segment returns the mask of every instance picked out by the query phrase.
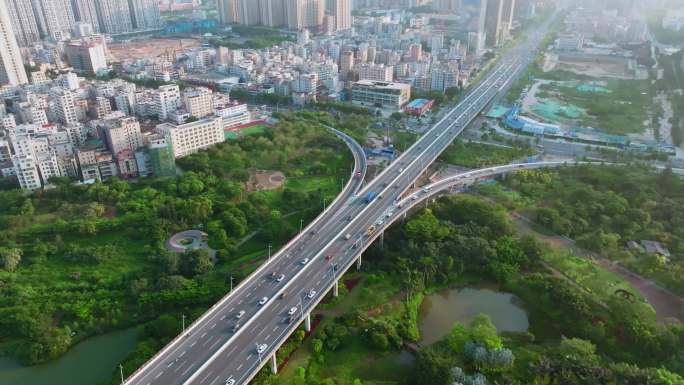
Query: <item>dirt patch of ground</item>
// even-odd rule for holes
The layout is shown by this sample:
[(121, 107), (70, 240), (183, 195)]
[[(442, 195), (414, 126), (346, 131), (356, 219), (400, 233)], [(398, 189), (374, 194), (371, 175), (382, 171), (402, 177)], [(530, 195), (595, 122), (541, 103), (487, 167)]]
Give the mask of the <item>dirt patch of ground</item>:
[(284, 173), (280, 171), (254, 170), (250, 170), (250, 179), (247, 183), (246, 187), (248, 192), (270, 190), (278, 188), (284, 184), (286, 179)]
[(108, 51), (111, 61), (129, 61), (148, 58), (153, 58), (168, 54), (172, 57), (174, 50), (184, 50), (190, 48), (197, 48), (201, 46), (201, 41), (197, 39), (168, 39), (156, 38), (154, 39), (148, 39), (123, 43), (114, 43), (108, 44)]
[(634, 75), (630, 74), (628, 70), (629, 66), (629, 59), (625, 58), (604, 58), (599, 56), (589, 55), (567, 55), (550, 54), (546, 55), (543, 67), (544, 72), (548, 72), (554, 70), (568, 71), (576, 74), (585, 75), (593, 77), (606, 77), (620, 79), (634, 79)]

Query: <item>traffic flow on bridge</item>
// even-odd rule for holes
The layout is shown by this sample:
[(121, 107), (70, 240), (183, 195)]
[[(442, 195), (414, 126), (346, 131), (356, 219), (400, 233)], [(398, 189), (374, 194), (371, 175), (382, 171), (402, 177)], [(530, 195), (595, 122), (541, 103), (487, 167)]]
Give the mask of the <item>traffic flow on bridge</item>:
[(338, 133), (354, 150), (356, 167), (348, 184), (332, 205), (309, 226), (195, 322), (179, 336), (124, 382), (131, 385), (190, 385), (232, 385), (248, 383), (267, 362), (274, 364), (275, 351), (302, 322), (310, 329), (310, 312), (331, 289), (336, 293), (339, 277), (356, 262), (360, 263), (361, 254), (389, 223), (397, 218), (402, 195), (440, 154), (487, 105), (519, 75), (536, 53), (550, 23), (550, 19), (536, 31), (529, 34), (527, 40), (505, 53), (494, 68), (452, 109), (414, 144), (365, 187), (359, 191), (362, 181), (357, 172), (365, 174), (365, 160), (359, 159), (353, 145), (343, 136)]

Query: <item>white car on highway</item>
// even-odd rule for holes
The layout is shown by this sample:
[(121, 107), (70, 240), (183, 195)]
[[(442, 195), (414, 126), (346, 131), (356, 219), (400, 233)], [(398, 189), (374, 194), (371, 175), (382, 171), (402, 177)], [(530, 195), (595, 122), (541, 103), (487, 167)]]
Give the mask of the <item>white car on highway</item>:
[(285, 277), (284, 274), (282, 274), (276, 278), (276, 281), (279, 282), (283, 281)]
[(307, 298), (311, 299), (316, 295), (316, 291), (312, 289), (311, 289), (307, 295)]
[(291, 308), (290, 308), (288, 312), (288, 315), (293, 315), (297, 311), (297, 307), (296, 306)]
[(268, 301), (268, 297), (263, 297), (258, 301), (259, 305), (264, 305)]
[(309, 258), (304, 258), (301, 262), (300, 261), (301, 265), (305, 265), (309, 262)]
[(234, 379), (230, 378), (229, 378), (225, 381), (224, 385), (234, 385), (236, 381)]
[(268, 345), (267, 344), (262, 344), (258, 345), (256, 350), (258, 354), (263, 354), (268, 347)]
[(245, 313), (245, 312), (246, 311), (242, 310), (238, 312), (235, 317), (236, 319), (240, 319)]

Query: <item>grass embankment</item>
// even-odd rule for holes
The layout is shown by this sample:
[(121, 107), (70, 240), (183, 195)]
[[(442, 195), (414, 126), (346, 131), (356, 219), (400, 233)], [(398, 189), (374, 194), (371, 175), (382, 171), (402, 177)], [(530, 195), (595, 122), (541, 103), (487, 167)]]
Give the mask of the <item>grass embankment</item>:
[(513, 161), (519, 161), (523, 160), (527, 157), (535, 154), (534, 150), (525, 145), (510, 146), (496, 145), (490, 145), (481, 143), (465, 142), (457, 138), (440, 156), (440, 160), (449, 164), (457, 165), (470, 168), (478, 168), (509, 163)]

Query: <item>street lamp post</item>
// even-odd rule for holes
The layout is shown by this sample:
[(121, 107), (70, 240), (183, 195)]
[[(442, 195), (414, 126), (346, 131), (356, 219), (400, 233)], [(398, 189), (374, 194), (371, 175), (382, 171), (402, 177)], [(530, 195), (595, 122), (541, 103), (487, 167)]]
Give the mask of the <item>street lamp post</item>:
[(233, 282), (234, 278), (231, 274), (230, 279), (230, 292), (232, 292), (233, 288)]
[(185, 328), (185, 319), (186, 317), (183, 313), (182, 316), (182, 329), (184, 332)]
[(304, 218), (300, 219), (300, 224), (299, 233), (301, 233), (303, 228), (303, 219)]
[(270, 261), (271, 255), (271, 251), (272, 245), (269, 244), (268, 247), (268, 258)]
[(124, 384), (123, 367), (121, 363), (119, 366), (120, 370), (121, 382), (122, 385)]

